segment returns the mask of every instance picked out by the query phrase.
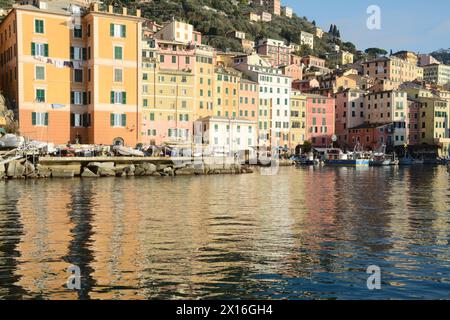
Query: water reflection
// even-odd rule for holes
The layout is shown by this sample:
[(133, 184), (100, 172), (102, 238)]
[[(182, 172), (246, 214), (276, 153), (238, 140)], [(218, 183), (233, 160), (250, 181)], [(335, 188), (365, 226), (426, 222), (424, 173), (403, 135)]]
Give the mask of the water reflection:
[[(59, 299), (254, 298), (449, 298), (450, 287), (449, 220), (449, 177), (443, 167), (361, 169), (341, 168), (302, 169), (284, 168), (275, 176), (254, 175), (231, 176), (73, 180), (8, 181), (0, 183), (0, 299)], [(366, 289), (366, 268), (373, 264), (380, 265), (383, 276), (382, 291), (371, 292)], [(81, 291), (69, 291), (65, 286), (70, 264), (79, 266), (82, 272)]]

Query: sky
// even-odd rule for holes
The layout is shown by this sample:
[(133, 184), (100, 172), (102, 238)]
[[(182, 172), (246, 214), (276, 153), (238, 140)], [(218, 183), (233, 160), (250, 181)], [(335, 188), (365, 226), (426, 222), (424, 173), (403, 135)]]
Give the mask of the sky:
[[(442, 48), (446, 49), (450, 48), (450, 1), (445, 0), (341, 0), (281, 0), (282, 4), (292, 7), (298, 16), (306, 16), (309, 21), (315, 20), (317, 25), (327, 32), (331, 24), (337, 24), (343, 40), (353, 42), (361, 50), (371, 47), (379, 47), (391, 51), (408, 50), (423, 53), (431, 52)], [(380, 8), (381, 18), (381, 28), (377, 30), (370, 30), (367, 26), (367, 21), (370, 15), (366, 9), (371, 5), (376, 5)]]

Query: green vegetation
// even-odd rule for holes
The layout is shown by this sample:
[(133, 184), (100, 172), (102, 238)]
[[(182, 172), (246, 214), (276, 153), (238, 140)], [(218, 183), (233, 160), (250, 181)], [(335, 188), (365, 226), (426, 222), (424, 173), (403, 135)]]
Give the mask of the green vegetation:
[[(260, 12), (262, 8), (254, 4), (249, 4), (244, 0), (235, 1), (237, 5), (230, 0), (154, 0), (150, 2), (137, 4), (141, 7), (144, 17), (154, 20), (158, 23), (162, 23), (173, 18), (188, 22), (193, 25), (195, 29), (204, 35), (204, 42), (221, 50), (242, 51), (239, 41), (225, 36), (230, 32), (236, 30), (245, 32), (248, 39), (256, 41), (262, 38), (271, 38), (300, 44), (300, 31), (314, 33), (315, 21), (310, 21), (305, 17), (300, 17), (294, 14), (293, 18), (274, 16), (272, 22), (250, 22), (247, 16), (249, 12)], [(331, 33), (325, 33), (322, 39), (315, 37), (314, 51), (310, 52), (305, 48), (301, 50), (322, 57), (329, 51), (332, 44), (338, 44), (348, 51), (355, 53), (356, 49), (352, 42), (341, 42), (339, 29), (335, 25)], [(124, 1), (104, 1), (108, 3), (135, 5), (134, 1)]]
[(441, 49), (431, 53), (431, 54), (434, 58), (447, 65), (450, 65), (450, 48), (448, 49)]

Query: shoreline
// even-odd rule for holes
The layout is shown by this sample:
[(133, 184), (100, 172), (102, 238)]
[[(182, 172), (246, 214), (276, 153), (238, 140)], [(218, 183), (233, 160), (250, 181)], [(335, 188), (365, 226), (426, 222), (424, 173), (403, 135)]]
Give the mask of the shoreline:
[[(229, 174), (244, 174), (253, 173), (254, 169), (252, 164), (245, 164), (240, 162), (233, 158), (220, 157), (212, 158), (154, 158), (146, 157), (142, 158), (134, 157), (41, 157), (37, 159), (24, 158), (0, 161), (0, 179), (8, 180), (17, 179), (72, 178), (78, 177), (83, 178), (120, 177), (143, 176), (167, 176), (171, 177), (180, 176), (208, 175)], [(280, 160), (276, 165), (285, 166), (290, 166), (294, 164), (288, 160)]]

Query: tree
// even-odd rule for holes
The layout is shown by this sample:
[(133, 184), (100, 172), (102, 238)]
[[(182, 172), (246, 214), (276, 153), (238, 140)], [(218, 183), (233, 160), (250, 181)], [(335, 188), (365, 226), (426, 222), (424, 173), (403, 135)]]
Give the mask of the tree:
[(367, 48), (365, 51), (365, 52), (369, 57), (370, 58), (378, 58), (378, 57), (386, 55), (388, 52), (386, 50), (379, 48)]

